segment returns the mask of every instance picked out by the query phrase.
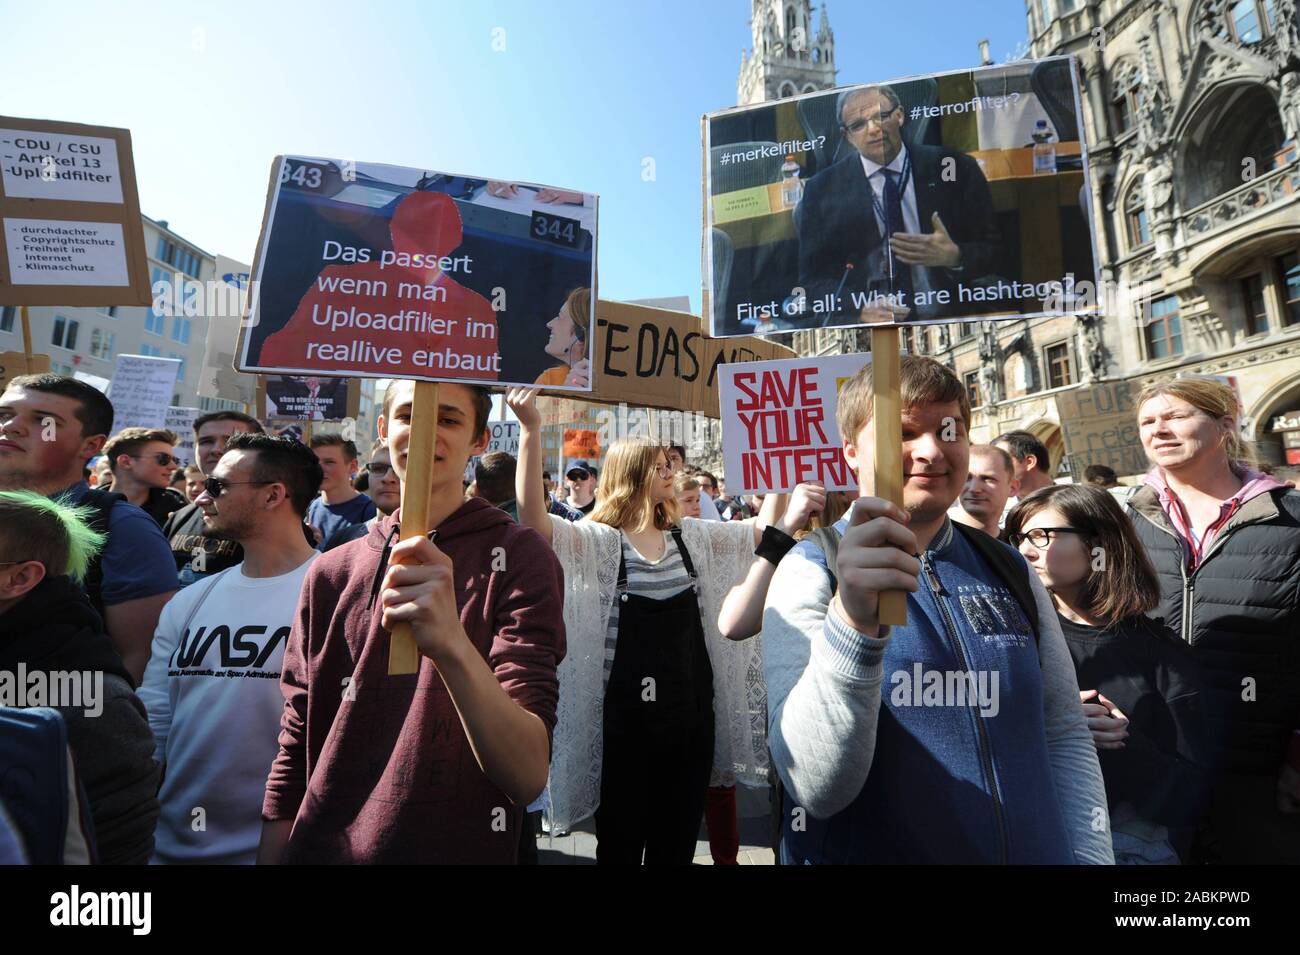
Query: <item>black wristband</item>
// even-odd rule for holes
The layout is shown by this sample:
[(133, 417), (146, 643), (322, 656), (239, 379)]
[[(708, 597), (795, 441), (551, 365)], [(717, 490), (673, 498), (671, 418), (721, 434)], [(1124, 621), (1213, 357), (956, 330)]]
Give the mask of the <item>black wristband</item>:
[(761, 540), (755, 551), (755, 556), (768, 560), (775, 565), (779, 564), (782, 558), (796, 545), (797, 541), (774, 525), (770, 524), (764, 528)]

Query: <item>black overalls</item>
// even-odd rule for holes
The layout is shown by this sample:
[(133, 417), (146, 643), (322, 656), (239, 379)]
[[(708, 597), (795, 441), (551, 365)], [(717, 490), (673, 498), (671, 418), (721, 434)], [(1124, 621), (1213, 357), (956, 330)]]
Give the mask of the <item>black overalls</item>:
[(621, 551), (616, 597), (620, 603), (615, 655), (604, 700), (604, 747), (600, 805), (596, 813), (598, 863), (641, 863), (643, 850), (645, 863), (690, 864), (693, 858), (711, 772), (714, 741), (713, 680), (697, 598), (696, 573), (678, 526), (670, 530), (693, 586), (663, 601), (627, 593), (627, 567)]

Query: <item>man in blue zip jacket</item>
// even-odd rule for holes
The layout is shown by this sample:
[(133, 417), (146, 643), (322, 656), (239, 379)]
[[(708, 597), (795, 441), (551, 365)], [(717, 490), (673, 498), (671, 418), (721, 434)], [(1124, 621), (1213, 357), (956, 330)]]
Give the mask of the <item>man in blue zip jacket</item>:
[[(805, 539), (782, 560), (771, 583), (763, 624), (769, 715), (769, 746), (784, 789), (782, 863), (999, 863), (1030, 864), (1113, 863), (1105, 794), (1096, 753), (1082, 710), (1074, 670), (1050, 598), (1018, 554), (975, 529), (954, 525), (946, 516), (968, 476), (970, 405), (964, 388), (951, 370), (928, 357), (902, 357), (904, 508), (864, 495), (835, 527), (840, 536), (832, 574), (820, 543)], [(846, 459), (855, 472), (872, 467), (872, 378), (869, 364), (844, 386), (839, 399), (838, 422)], [(907, 625), (890, 628), (878, 623), (878, 594), (907, 591)]]

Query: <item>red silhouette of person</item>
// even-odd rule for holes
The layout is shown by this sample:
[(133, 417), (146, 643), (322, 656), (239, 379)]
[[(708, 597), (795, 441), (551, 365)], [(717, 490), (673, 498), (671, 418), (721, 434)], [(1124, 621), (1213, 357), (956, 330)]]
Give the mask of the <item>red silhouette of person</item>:
[[(380, 261), (363, 262), (325, 265), (283, 328), (266, 337), (259, 361), (265, 367), (312, 370), (374, 368), (376, 375), (497, 381), (500, 369), (496, 315), (487, 298), (457, 282), (436, 263), (456, 250), (463, 240), (462, 220), (453, 199), (443, 193), (415, 192), (400, 200), (390, 223), (392, 253), (379, 253)], [(393, 347), (401, 350), (398, 362), (387, 360)], [(420, 267), (432, 259), (435, 267)], [(465, 262), (461, 256), (460, 267), (468, 271)]]

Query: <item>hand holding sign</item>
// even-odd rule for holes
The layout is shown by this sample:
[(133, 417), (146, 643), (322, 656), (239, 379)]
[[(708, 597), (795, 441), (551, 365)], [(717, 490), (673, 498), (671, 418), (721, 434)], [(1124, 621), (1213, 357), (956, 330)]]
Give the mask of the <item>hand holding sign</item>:
[(880, 593), (891, 591), (918, 591), (921, 563), (912, 555), (918, 550), (915, 535), (906, 527), (911, 518), (901, 507), (875, 497), (863, 497), (856, 500), (849, 512), (849, 525), (839, 546), (837, 562), (839, 585), (832, 604), (842, 619), (861, 632), (875, 637), (880, 623), (878, 614)]
[(506, 390), (505, 398), (507, 405), (514, 413), (518, 419), (522, 430), (532, 432), (537, 430), (541, 425), (541, 416), (536, 406), (536, 400), (539, 388), (512, 387)]
[(570, 369), (568, 384), (578, 387), (587, 387), (590, 379), (590, 372), (591, 364), (589, 359), (583, 358)]
[(800, 483), (795, 489), (778, 525), (781, 530), (792, 536), (806, 525), (811, 516), (824, 510), (826, 502), (827, 492), (823, 485), (812, 483)]
[(380, 599), (383, 610), (382, 626), (391, 631), (400, 623), (407, 624), (421, 654), (437, 663), (469, 643), (461, 622), (455, 596), (452, 560), (424, 536), (404, 539), (393, 548), (391, 556), (393, 562), (386, 572)]
[(891, 239), (891, 246), (898, 260), (906, 264), (936, 267), (956, 268), (961, 265), (961, 250), (951, 238), (939, 215), (936, 211), (931, 218), (933, 232), (929, 234), (895, 233)]

